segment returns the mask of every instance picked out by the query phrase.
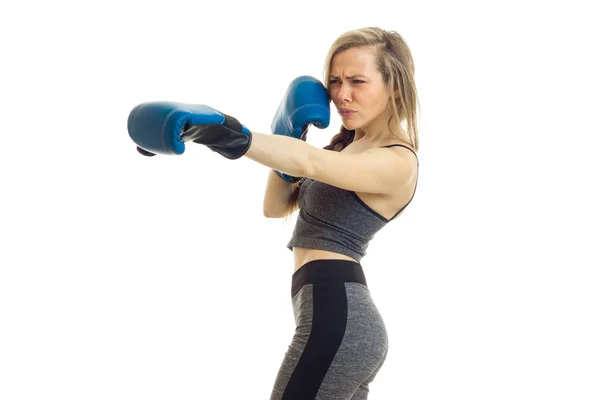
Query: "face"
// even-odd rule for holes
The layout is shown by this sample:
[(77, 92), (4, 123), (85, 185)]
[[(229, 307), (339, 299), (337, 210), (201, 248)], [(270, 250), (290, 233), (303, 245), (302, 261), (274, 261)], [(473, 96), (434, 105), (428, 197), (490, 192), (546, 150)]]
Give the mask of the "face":
[[(346, 50), (335, 55), (331, 65), (329, 94), (340, 115), (345, 128), (351, 130), (361, 129), (365, 131), (380, 129), (387, 124), (389, 116), (388, 104), (390, 97), (381, 74), (377, 69), (374, 49), (359, 47)], [(372, 132), (377, 135), (380, 132)]]

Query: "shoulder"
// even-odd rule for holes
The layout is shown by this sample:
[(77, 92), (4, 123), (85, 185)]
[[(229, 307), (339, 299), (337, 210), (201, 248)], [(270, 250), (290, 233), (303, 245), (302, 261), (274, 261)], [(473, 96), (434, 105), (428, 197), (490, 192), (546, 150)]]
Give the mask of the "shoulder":
[(388, 148), (397, 150), (400, 149), (404, 149), (408, 151), (418, 158), (417, 153), (417, 152), (413, 146), (409, 144), (404, 142), (405, 143), (393, 143), (381, 146), (379, 147), (382, 148)]
[(382, 148), (389, 149), (395, 152), (401, 156), (410, 160), (414, 161), (414, 166), (418, 168), (419, 164), (419, 158), (417, 154), (417, 150), (414, 147), (407, 143), (394, 143), (390, 144), (379, 147)]

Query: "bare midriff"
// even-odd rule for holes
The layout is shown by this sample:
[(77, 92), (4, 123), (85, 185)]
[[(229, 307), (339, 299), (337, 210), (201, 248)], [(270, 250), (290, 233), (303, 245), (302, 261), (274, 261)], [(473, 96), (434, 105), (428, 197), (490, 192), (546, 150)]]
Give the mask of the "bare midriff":
[(301, 268), (302, 266), (311, 261), (317, 260), (328, 259), (335, 259), (348, 260), (358, 262), (350, 257), (345, 255), (329, 251), (323, 250), (304, 248), (293, 248), (294, 258), (294, 272)]

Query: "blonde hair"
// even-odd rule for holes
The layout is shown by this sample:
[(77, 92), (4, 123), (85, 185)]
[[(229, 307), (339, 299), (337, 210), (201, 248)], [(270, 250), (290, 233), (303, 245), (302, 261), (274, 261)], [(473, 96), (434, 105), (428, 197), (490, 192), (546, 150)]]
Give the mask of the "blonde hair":
[[(390, 93), (397, 94), (390, 97), (390, 103), (393, 113), (387, 125), (392, 132), (400, 132), (400, 139), (410, 144), (417, 153), (419, 149), (417, 118), (417, 110), (421, 111), (414, 77), (415, 69), (412, 54), (406, 42), (401, 35), (394, 31), (388, 31), (375, 27), (367, 27), (346, 32), (336, 39), (329, 50), (324, 63), (324, 84), (329, 92), (331, 63), (336, 54), (355, 47), (373, 47), (375, 51), (376, 64)], [(354, 140), (355, 131), (351, 131), (342, 126), (339, 133), (332, 137), (330, 144), (323, 148), (334, 151), (341, 151)], [(284, 215), (287, 219), (297, 206), (299, 190), (303, 180), (297, 182), (288, 202)]]

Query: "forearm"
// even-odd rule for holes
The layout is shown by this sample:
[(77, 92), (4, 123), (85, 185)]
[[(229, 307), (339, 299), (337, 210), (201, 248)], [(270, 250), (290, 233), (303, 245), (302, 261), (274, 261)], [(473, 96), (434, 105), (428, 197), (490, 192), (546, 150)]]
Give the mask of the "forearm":
[(276, 170), (292, 176), (305, 177), (308, 166), (309, 155), (314, 147), (304, 141), (283, 135), (267, 134), (252, 132), (252, 139), (251, 146), (245, 154), (247, 157), (259, 163)]
[(294, 189), (295, 185), (283, 179), (279, 176), (271, 169), (268, 174), (263, 203), (263, 214), (268, 217), (273, 218), (278, 218), (283, 217)]

